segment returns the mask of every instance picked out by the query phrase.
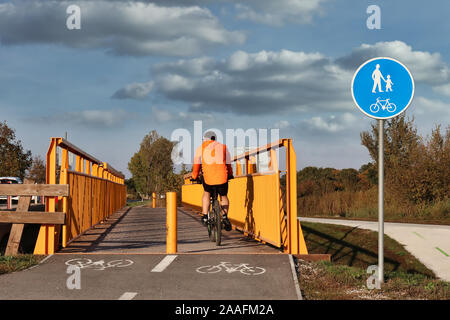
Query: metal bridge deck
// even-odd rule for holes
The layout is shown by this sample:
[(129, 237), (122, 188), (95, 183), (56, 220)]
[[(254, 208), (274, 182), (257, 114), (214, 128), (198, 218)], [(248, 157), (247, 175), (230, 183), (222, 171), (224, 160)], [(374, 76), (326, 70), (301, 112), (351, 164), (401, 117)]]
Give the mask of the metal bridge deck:
[[(133, 254), (166, 253), (166, 208), (152, 208), (142, 207), (125, 208), (115, 213), (105, 222), (95, 226), (73, 241), (65, 248), (57, 253), (122, 253)], [(178, 208), (177, 215), (178, 243), (178, 253), (222, 254), (227, 253), (240, 254), (244, 253), (251, 254), (281, 254), (280, 249), (256, 241), (235, 230), (229, 232), (223, 231), (222, 238), (222, 245), (218, 247), (208, 239), (206, 228), (201, 224), (199, 215), (190, 212), (182, 208)]]

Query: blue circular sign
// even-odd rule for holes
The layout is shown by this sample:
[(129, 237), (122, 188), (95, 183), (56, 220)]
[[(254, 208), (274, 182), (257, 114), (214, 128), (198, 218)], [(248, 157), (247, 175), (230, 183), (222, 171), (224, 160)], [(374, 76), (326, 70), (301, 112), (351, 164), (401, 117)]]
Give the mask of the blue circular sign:
[(357, 106), (363, 113), (372, 118), (379, 119), (388, 119), (397, 116), (408, 108), (412, 101), (414, 94), (415, 87), (413, 78), (409, 70), (400, 62), (394, 59), (385, 57), (379, 57), (367, 61), (360, 66), (355, 73), (352, 82), (351, 88), (353, 100)]

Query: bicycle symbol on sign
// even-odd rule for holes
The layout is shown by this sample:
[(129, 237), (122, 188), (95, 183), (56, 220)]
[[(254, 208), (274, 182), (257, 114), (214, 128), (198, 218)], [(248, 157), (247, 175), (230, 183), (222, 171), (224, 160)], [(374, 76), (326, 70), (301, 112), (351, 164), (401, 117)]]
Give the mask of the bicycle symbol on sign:
[(381, 106), (382, 110), (386, 110), (392, 113), (393, 111), (394, 113), (396, 109), (396, 105), (393, 103), (389, 102), (389, 98), (385, 100), (380, 100), (380, 98), (378, 97), (375, 103), (370, 106), (370, 111), (373, 113), (377, 113), (380, 109)]
[(227, 273), (240, 272), (246, 275), (259, 275), (265, 273), (266, 269), (259, 267), (251, 267), (247, 264), (243, 263), (239, 264), (232, 264), (228, 262), (222, 262), (219, 264), (214, 266), (208, 265), (197, 268), (196, 271), (200, 273), (217, 273), (221, 271), (226, 271)]
[(80, 269), (89, 268), (96, 270), (105, 270), (106, 268), (121, 267), (126, 267), (132, 265), (134, 262), (130, 260), (125, 259), (121, 260), (114, 260), (106, 263), (102, 260), (95, 262), (89, 259), (83, 258), (75, 258), (77, 259), (73, 259), (66, 261), (65, 265), (73, 265), (79, 267)]

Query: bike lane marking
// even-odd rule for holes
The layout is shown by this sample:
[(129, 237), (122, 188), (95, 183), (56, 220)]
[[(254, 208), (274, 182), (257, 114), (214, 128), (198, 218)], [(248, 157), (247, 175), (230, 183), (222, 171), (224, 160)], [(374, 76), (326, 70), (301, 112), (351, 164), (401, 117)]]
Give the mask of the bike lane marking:
[(100, 270), (102, 271), (108, 268), (119, 267), (127, 267), (132, 265), (135, 263), (131, 260), (127, 259), (116, 260), (112, 260), (106, 263), (104, 259), (94, 262), (90, 259), (84, 258), (74, 258), (76, 259), (71, 259), (65, 262), (66, 265), (71, 266), (69, 265), (74, 265), (80, 268), (81, 269), (88, 268), (96, 270)]
[(415, 232), (412, 232), (412, 233), (425, 240), (425, 239), (422, 235), (417, 232), (413, 231)]
[(222, 262), (217, 265), (207, 265), (201, 266), (196, 269), (197, 273), (205, 274), (206, 273), (217, 273), (223, 271), (229, 273), (240, 272), (246, 275), (259, 275), (265, 273), (266, 269), (259, 267), (249, 266), (248, 263), (238, 263)]
[(447, 257), (449, 257), (450, 255), (449, 255), (444, 251), (438, 247), (435, 247), (436, 249)]
[(165, 257), (164, 257), (161, 262), (152, 269), (151, 272), (162, 272), (176, 259), (177, 255), (169, 255)]
[(126, 292), (117, 300), (132, 300), (137, 294), (137, 292)]

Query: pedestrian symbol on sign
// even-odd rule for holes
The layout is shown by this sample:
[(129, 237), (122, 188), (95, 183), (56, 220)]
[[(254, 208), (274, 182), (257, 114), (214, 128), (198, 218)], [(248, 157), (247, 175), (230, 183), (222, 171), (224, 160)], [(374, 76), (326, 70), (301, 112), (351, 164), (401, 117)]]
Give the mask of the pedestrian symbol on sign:
[(384, 92), (381, 88), (381, 78), (386, 84), (385, 90), (386, 92), (391, 91), (392, 93), (392, 87), (393, 83), (389, 74), (386, 79), (383, 77), (382, 72), (379, 70), (381, 65), (377, 64), (375, 69), (372, 74), (372, 79), (374, 82), (372, 93), (376, 93), (376, 88), (378, 87), (378, 92)]

